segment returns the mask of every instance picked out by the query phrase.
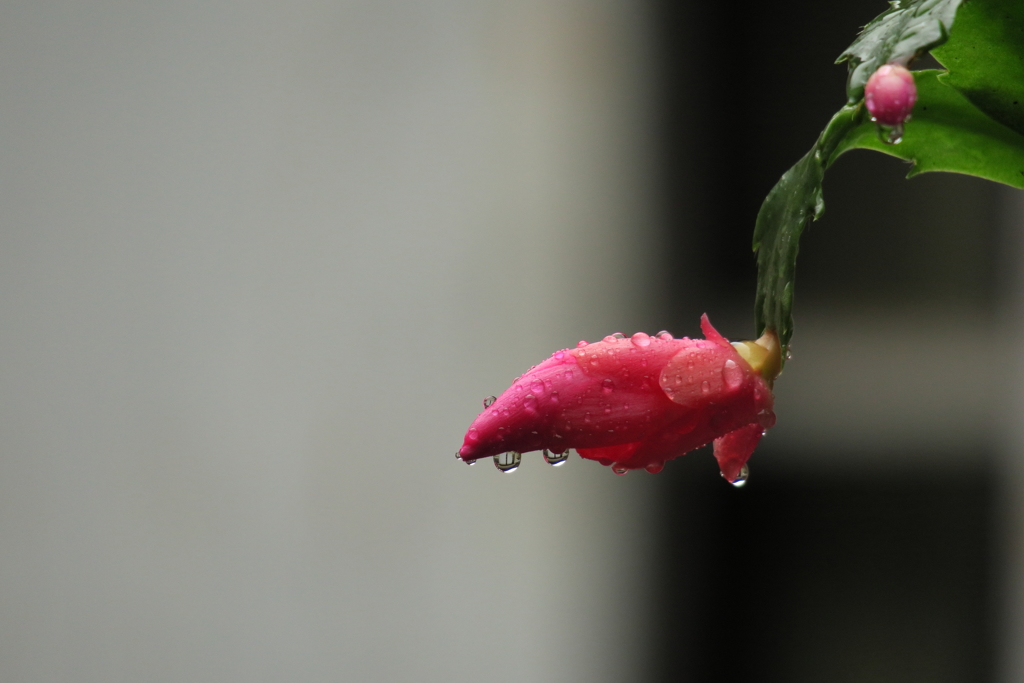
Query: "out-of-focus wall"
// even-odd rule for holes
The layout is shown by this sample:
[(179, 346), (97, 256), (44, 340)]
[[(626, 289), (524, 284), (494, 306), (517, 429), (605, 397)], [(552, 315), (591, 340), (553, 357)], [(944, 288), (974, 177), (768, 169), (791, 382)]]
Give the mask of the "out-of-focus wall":
[(575, 461), (555, 471), (530, 455), (514, 476), (457, 464), (453, 455), (481, 400), (556, 348), (649, 324), (654, 249), (650, 213), (646, 16), (628, 0), (277, 2), (97, 2), (8, 2), (0, 13), (0, 197), (0, 679), (8, 681), (640, 681), (645, 653), (645, 517), (650, 479)]
[(1024, 357), (1019, 349), (1024, 330), (1024, 199), (1024, 193), (1016, 190), (1003, 189), (1003, 259), (1007, 272), (1013, 274), (1006, 283), (1004, 317), (1004, 333), (1007, 339), (1006, 349), (1000, 375), (1003, 390), (1000, 395), (999, 409), (995, 412), (997, 429), (996, 434), (1000, 444), (998, 495), (1000, 555), (999, 574), (995, 579), (999, 589), (999, 599), (997, 603), (998, 637), (997, 682), (1013, 683), (1024, 679)]

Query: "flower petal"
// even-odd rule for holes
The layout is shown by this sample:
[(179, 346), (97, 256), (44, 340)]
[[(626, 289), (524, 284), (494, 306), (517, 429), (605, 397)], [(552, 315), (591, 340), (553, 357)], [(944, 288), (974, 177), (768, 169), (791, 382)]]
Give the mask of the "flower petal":
[(714, 455), (718, 463), (723, 476), (727, 481), (734, 482), (740, 478), (742, 469), (758, 444), (763, 434), (764, 429), (760, 424), (754, 423), (733, 431), (721, 437), (714, 440)]

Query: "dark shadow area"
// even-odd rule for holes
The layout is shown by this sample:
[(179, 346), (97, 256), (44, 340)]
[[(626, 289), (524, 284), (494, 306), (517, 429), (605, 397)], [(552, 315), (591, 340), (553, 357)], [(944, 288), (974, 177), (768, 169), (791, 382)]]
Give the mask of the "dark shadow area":
[[(985, 457), (959, 458), (957, 467), (911, 469), (907, 462), (928, 462), (928, 456), (892, 452), (893, 468), (857, 467), (857, 453), (842, 454), (843, 470), (829, 469), (836, 453), (794, 454), (769, 441), (754, 455), (752, 481), (740, 490), (724, 484), (707, 449), (672, 462), (658, 480), (661, 493), (655, 663), (656, 681), (794, 683), (817, 682), (983, 683), (993, 676), (993, 473)], [(797, 2), (743, 7), (720, 3), (682, 3), (654, 0), (661, 72), (662, 206), (674, 331), (692, 336), (700, 313), (707, 311), (723, 333), (735, 339), (752, 336), (756, 266), (750, 243), (758, 208), (771, 187), (807, 150), (845, 98), (846, 66), (833, 63), (862, 26), (886, 8), (884, 0), (843, 3)], [(876, 153), (852, 152), (839, 160), (825, 178), (826, 215), (804, 232), (797, 274), (795, 340), (800, 337), (800, 311), (812, 308), (826, 318), (863, 310), (948, 316), (954, 326), (956, 310), (994, 314), (998, 304), (997, 185), (953, 174), (926, 174), (906, 181), (907, 163)]]
[[(786, 457), (765, 448), (757, 454), (753, 477), (743, 489), (734, 489), (718, 477), (714, 461), (702, 450), (673, 463), (666, 470), (666, 495), (660, 511), (663, 577), (657, 598), (659, 646), (657, 681), (818, 683), (822, 682), (983, 683), (992, 679), (991, 601), (993, 482), (987, 469), (908, 473), (866, 472), (852, 476), (812, 476), (770, 464), (773, 457)], [(822, 453), (822, 462), (836, 455)]]

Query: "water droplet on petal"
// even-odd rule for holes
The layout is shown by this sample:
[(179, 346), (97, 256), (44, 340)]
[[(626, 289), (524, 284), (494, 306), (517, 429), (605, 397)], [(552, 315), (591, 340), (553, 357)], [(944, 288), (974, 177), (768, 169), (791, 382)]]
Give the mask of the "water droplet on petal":
[(564, 351), (559, 350), (561, 351), (556, 351), (553, 355), (553, 356), (556, 360), (560, 360), (564, 358), (565, 354)]
[(582, 340), (577, 343), (577, 348), (579, 348), (586, 347), (589, 343), (584, 340)]
[(613, 343), (617, 341), (615, 337), (611, 335), (607, 335), (607, 336), (603, 338), (603, 341), (607, 343)]
[(572, 379), (573, 375), (574, 375), (573, 371), (570, 369), (571, 370), (566, 370), (564, 373), (564, 378), (567, 380)]
[(531, 390), (535, 395), (543, 393), (544, 389), (544, 383), (540, 380), (534, 379), (531, 384)]
[(724, 383), (728, 389), (735, 389), (741, 385), (743, 381), (743, 371), (737, 363), (730, 359), (725, 362), (722, 372)]
[(509, 451), (505, 453), (496, 454), (493, 458), (495, 467), (504, 473), (509, 473), (518, 468), (521, 462), (521, 453), (517, 451)]
[(497, 400), (495, 396), (487, 396), (483, 401), (483, 405), (486, 410), (488, 408)]
[(478, 432), (476, 428), (470, 428), (467, 433), (468, 440), (473, 441), (478, 441), (480, 437)]
[(612, 469), (614, 473), (621, 476), (627, 474), (629, 470), (629, 468), (622, 466), (617, 463), (612, 463)]
[(613, 380), (609, 379), (605, 379), (602, 383), (602, 392), (607, 395), (612, 393), (614, 389), (614, 384)]
[(650, 336), (645, 333), (641, 332), (636, 332), (631, 338), (632, 343), (636, 346), (642, 348), (650, 346), (651, 342)]
[(527, 413), (533, 414), (537, 413), (537, 400), (535, 396), (531, 394), (527, 394), (524, 398), (523, 403), (524, 408)]
[(673, 336), (667, 331), (663, 330), (658, 332), (656, 336), (660, 339), (665, 340), (673, 340)]
[(733, 486), (737, 487), (741, 487), (745, 485), (749, 477), (749, 468), (747, 464), (744, 464), (741, 469), (736, 479), (731, 482)]
[(704, 381), (703, 381), (701, 385), (701, 389), (702, 393), (706, 394), (710, 393), (710, 386), (709, 382), (706, 380)]
[(620, 332), (615, 332), (617, 333), (613, 333), (612, 337), (617, 340), (625, 339), (625, 335), (624, 334)]
[(562, 466), (568, 459), (569, 455), (569, 451), (568, 449), (561, 453), (550, 453), (546, 448), (543, 452), (544, 458), (547, 463), (554, 466)]
[(558, 391), (552, 391), (549, 395), (549, 402), (552, 404), (558, 404), (559, 400)]
[(660, 463), (653, 463), (646, 466), (645, 468), (647, 472), (654, 474), (661, 472), (664, 468), (664, 464)]

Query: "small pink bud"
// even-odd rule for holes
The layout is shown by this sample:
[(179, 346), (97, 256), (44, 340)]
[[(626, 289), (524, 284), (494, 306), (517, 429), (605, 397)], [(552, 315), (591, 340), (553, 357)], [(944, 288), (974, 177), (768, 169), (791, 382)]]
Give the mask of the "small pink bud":
[(912, 73), (901, 65), (887, 64), (879, 68), (868, 80), (865, 86), (865, 103), (874, 120), (886, 126), (898, 126), (908, 119), (917, 98), (916, 87)]

